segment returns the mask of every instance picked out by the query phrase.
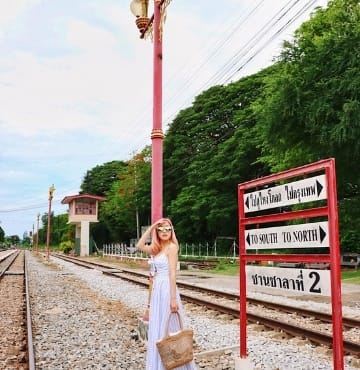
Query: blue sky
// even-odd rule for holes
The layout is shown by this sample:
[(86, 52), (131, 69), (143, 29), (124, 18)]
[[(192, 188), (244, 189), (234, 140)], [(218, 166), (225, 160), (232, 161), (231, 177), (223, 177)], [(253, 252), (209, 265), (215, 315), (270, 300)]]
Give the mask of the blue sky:
[[(48, 209), (48, 190), (52, 183), (56, 188), (52, 205), (55, 214), (66, 213), (68, 208), (60, 203), (64, 196), (78, 194), (84, 174), (94, 167), (113, 160), (127, 160), (151, 143), (150, 136), (152, 125), (152, 41), (140, 39), (129, 6), (130, 1), (116, 0), (2, 0), (0, 8), (0, 225), (7, 235), (17, 235), (21, 238), (36, 225), (37, 213), (44, 214)], [(172, 0), (167, 10), (163, 42), (163, 131), (180, 110), (188, 107), (199, 93), (213, 85), (229, 83), (268, 66), (279, 53), (282, 41), (291, 38), (295, 29), (308, 18), (316, 6), (326, 6), (327, 1), (243, 0), (224, 0), (220, 2), (205, 0)]]

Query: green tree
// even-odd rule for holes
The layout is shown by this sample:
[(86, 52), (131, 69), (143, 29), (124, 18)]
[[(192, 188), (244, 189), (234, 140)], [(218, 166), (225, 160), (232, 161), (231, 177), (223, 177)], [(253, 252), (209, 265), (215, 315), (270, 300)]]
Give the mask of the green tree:
[[(344, 250), (359, 251), (360, 231), (357, 226), (360, 221), (360, 177), (357, 164), (360, 158), (360, 19), (359, 2), (354, 0), (334, 0), (329, 2), (328, 9), (317, 9), (310, 20), (302, 25), (296, 32), (293, 41), (284, 43), (282, 52), (276, 63), (271, 67), (226, 86), (215, 86), (197, 96), (193, 104), (179, 113), (169, 127), (164, 140), (164, 213), (173, 219), (179, 238), (183, 241), (212, 241), (215, 236), (237, 236), (237, 185), (241, 182), (329, 157), (336, 158), (340, 217), (341, 244)], [(136, 235), (136, 215), (143, 226), (150, 221), (151, 164), (150, 148), (144, 148), (141, 161), (135, 156), (128, 162), (110, 162), (87, 171), (80, 191), (100, 195), (106, 195), (108, 200), (100, 205), (100, 223), (93, 226), (105, 241), (126, 241)]]
[(0, 243), (3, 243), (5, 240), (5, 233), (1, 226), (0, 227)]
[(136, 238), (137, 234), (137, 217), (139, 221), (139, 225), (144, 225), (149, 223), (151, 192), (150, 193), (151, 163), (151, 149), (147, 146), (142, 152), (135, 155), (120, 172), (118, 176), (118, 180), (113, 183), (111, 188), (106, 195), (108, 200), (100, 205), (100, 220), (104, 222), (109, 232), (110, 237), (109, 241), (118, 242), (127, 242), (132, 238)]
[(24, 234), (22, 241), (22, 245), (23, 247), (27, 247), (27, 248), (31, 246), (32, 245), (32, 241), (31, 237), (26, 234), (25, 236)]
[[(341, 207), (340, 212), (343, 218), (353, 200), (353, 208), (358, 204), (360, 179), (357, 162), (360, 158), (360, 29), (360, 3), (354, 0), (334, 0), (329, 2), (328, 9), (318, 9), (310, 20), (304, 24), (296, 31), (294, 41), (285, 45), (279, 61), (280, 68), (268, 78), (264, 94), (257, 104), (256, 109), (259, 118), (258, 129), (259, 144), (263, 149), (260, 160), (269, 165), (273, 171), (282, 170), (329, 157), (335, 157), (337, 166), (338, 191)], [(352, 240), (355, 246), (360, 244), (360, 231), (349, 229), (349, 224), (342, 221), (342, 240)], [(360, 220), (360, 216), (357, 211), (354, 220), (357, 225)], [(347, 233), (351, 234), (351, 238), (347, 238)]]
[(20, 237), (17, 235), (10, 235), (12, 236), (8, 236), (4, 239), (6, 239), (5, 242), (9, 245), (15, 246), (20, 244)]
[(51, 226), (51, 243), (54, 245), (60, 245), (61, 242), (65, 242), (69, 240), (74, 240), (75, 236), (75, 229), (74, 225), (67, 224), (68, 220), (68, 215), (66, 214), (61, 214), (59, 215), (52, 215)]
[[(94, 195), (105, 196), (116, 182), (119, 181), (119, 174), (127, 165), (127, 163), (123, 161), (112, 161), (94, 167), (86, 172), (80, 187), (80, 193), (84, 194), (85, 193)], [(97, 245), (101, 245), (106, 242), (112, 239), (111, 235), (113, 231), (108, 228), (109, 223), (104, 222), (104, 218), (102, 216), (102, 204), (100, 204), (99, 213), (99, 222), (91, 225), (90, 232)]]
[(262, 174), (266, 171), (263, 165), (256, 162), (260, 153), (256, 145), (254, 126), (257, 121), (252, 109), (252, 104), (259, 96), (262, 90), (264, 77), (271, 72), (271, 67), (253, 76), (247, 77), (227, 86), (215, 86), (204, 92), (196, 98), (192, 107), (180, 112), (170, 127), (165, 139), (164, 148), (164, 178), (167, 209), (175, 224), (180, 237), (185, 241), (214, 240), (216, 236), (237, 236), (237, 183)]
[(80, 187), (81, 190), (80, 193), (87, 193), (89, 194), (103, 196), (110, 190), (113, 183), (118, 180), (118, 176), (121, 170), (123, 170), (127, 165), (127, 163), (123, 161), (111, 161), (95, 167), (87, 171), (84, 177)]
[[(48, 220), (49, 215), (47, 214), (49, 213), (44, 213), (41, 217), (42, 225), (43, 225), (42, 232), (43, 240), (42, 240), (44, 244), (45, 245), (47, 241)], [(54, 214), (55, 213), (51, 212), (50, 217), (50, 231), (51, 233), (51, 229), (53, 222)], [(51, 244), (53, 243), (53, 239), (50, 233), (50, 245)], [(41, 243), (40, 240), (39, 243)], [(40, 237), (40, 232), (39, 235)]]

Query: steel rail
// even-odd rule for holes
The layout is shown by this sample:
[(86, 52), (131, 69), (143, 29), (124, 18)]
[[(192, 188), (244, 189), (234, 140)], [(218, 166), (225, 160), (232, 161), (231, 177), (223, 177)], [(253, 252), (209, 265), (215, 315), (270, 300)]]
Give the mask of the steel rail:
[[(330, 335), (318, 332), (308, 329), (301, 327), (294, 326), (285, 322), (276, 320), (258, 315), (257, 314), (247, 313), (248, 322), (258, 323), (275, 330), (281, 330), (286, 333), (292, 336), (297, 337), (302, 337), (308, 339), (313, 342), (319, 344), (325, 345), (331, 348), (333, 341), (333, 337)], [(360, 356), (360, 344), (345, 340), (344, 339), (343, 344), (344, 352), (351, 354), (358, 357)]]
[(8, 255), (0, 261), (3, 266), (2, 268), (0, 265), (0, 280), (5, 275), (7, 271), (11, 266), (19, 255), (20, 251), (19, 250), (15, 252), (9, 255)]
[[(291, 306), (276, 303), (272, 302), (264, 302), (264, 301), (252, 298), (247, 298), (247, 302), (251, 304), (263, 306), (284, 312), (297, 314), (299, 316), (309, 317), (313, 317), (321, 321), (329, 323), (332, 322), (332, 315), (327, 313), (316, 311), (311, 310), (303, 308), (298, 308)], [(360, 328), (360, 321), (356, 319), (348, 317), (343, 317), (343, 326), (349, 328)]]
[[(313, 317), (324, 322), (328, 323), (332, 322), (332, 314), (302, 308), (298, 308), (278, 303), (270, 302), (248, 297), (246, 302), (250, 304), (258, 305), (288, 313), (293, 313), (300, 316)], [(125, 274), (136, 276), (146, 279), (148, 279), (148, 273), (140, 272), (127, 269), (119, 269), (96, 262), (85, 261), (80, 259), (61, 255), (55, 255), (56, 257), (64, 259), (79, 265), (83, 265), (87, 268), (94, 268), (90, 266), (96, 266), (106, 274), (110, 275), (115, 272), (118, 276), (128, 281), (132, 281), (132, 278), (128, 278)], [(239, 294), (231, 293), (204, 287), (202, 286), (195, 286), (191, 284), (179, 281), (177, 281), (177, 286), (180, 288), (188, 289), (211, 295), (235, 301), (239, 301)], [(360, 328), (360, 320), (348, 317), (343, 317), (343, 326), (349, 328)]]
[(27, 256), (25, 253), (24, 264), (24, 278), (25, 288), (26, 310), (26, 314), (27, 336), (27, 342), (28, 362), (29, 370), (34, 370), (36, 369), (35, 362), (34, 349), (32, 331), (32, 323), (30, 303), (30, 299), (28, 279), (27, 262)]
[[(280, 330), (292, 336), (302, 337), (306, 338), (315, 343), (332, 347), (332, 336), (290, 324), (257, 314), (248, 312), (247, 317), (248, 322), (261, 324), (268, 328), (279, 331)], [(100, 268), (105, 275), (116, 277), (148, 288), (148, 275), (126, 269), (118, 269), (100, 264), (86, 261), (75, 259), (56, 255), (56, 257), (62, 258), (69, 261), (87, 268), (94, 268), (95, 265)], [(331, 322), (331, 315), (324, 313), (264, 301), (248, 298), (248, 303), (265, 306), (265, 307), (305, 316), (314, 317), (323, 321)], [(183, 300), (193, 304), (204, 306), (208, 308), (239, 319), (240, 311), (239, 307), (231, 307), (185, 293), (179, 292)], [(203, 292), (235, 300), (239, 298), (236, 294), (223, 292), (197, 286), (195, 287), (190, 284), (184, 283), (177, 283), (177, 286)], [(344, 351), (355, 356), (360, 357), (360, 344), (344, 340)], [(343, 318), (344, 327), (359, 328), (360, 324), (359, 320), (348, 318)], [(135, 279), (131, 275), (141, 277)]]

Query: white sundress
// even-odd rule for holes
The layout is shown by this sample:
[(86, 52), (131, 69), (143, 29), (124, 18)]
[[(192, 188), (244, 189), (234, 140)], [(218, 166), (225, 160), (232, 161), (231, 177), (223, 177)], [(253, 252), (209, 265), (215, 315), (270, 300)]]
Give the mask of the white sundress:
[[(170, 313), (170, 293), (169, 270), (169, 264), (167, 256), (163, 253), (161, 253), (151, 259), (152, 269), (155, 273), (153, 280), (153, 286), (151, 295), (149, 317), (148, 338), (148, 342), (146, 364), (146, 370), (165, 370), (156, 346), (156, 341), (162, 338), (165, 334), (165, 328), (167, 319)], [(172, 315), (169, 326), (170, 333), (175, 332), (179, 330), (178, 320), (176, 315)], [(178, 289), (176, 289), (176, 297), (178, 302), (179, 310), (181, 316), (185, 327), (186, 327), (186, 321)], [(189, 363), (176, 368), (178, 370), (197, 370), (194, 360)]]

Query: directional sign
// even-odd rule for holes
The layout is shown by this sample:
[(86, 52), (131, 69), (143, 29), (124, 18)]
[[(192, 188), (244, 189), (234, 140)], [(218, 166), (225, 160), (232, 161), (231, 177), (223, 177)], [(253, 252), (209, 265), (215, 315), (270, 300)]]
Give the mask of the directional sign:
[(318, 176), (265, 189), (245, 194), (244, 197), (244, 203), (245, 213), (264, 210), (273, 208), (280, 207), (325, 199), (327, 199), (326, 184), (326, 179), (325, 175)]
[(246, 268), (247, 286), (249, 291), (263, 291), (280, 290), (286, 293), (286, 295), (291, 295), (292, 293), (330, 296), (331, 292), (330, 291), (330, 271), (326, 270), (303, 269), (293, 268), (260, 267), (247, 265)]
[(328, 221), (324, 222), (301, 224), (285, 226), (254, 229), (246, 230), (245, 233), (246, 249), (260, 249), (295, 248), (324, 247), (329, 247), (328, 228)]

